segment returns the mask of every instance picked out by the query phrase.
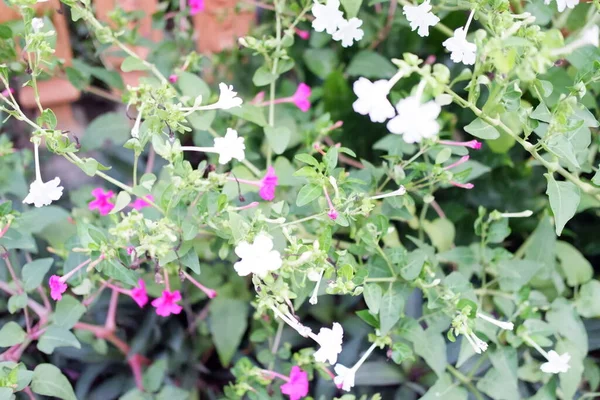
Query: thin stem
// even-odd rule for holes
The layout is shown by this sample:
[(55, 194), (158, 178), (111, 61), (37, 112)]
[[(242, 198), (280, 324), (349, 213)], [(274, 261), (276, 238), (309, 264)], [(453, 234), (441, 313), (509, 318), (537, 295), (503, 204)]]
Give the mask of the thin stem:
[(458, 370), (451, 365), (447, 365), (447, 370), (453, 375), (465, 386), (471, 391), (477, 400), (484, 400), (483, 396), (476, 387), (472, 384), (471, 379), (467, 377)]
[[(279, 58), (279, 54), (281, 47), (281, 16), (279, 10), (278, 4), (278, 0), (277, 0), (274, 0), (275, 13), (276, 21), (276, 48), (274, 52), (275, 56), (273, 62), (271, 73), (276, 76), (277, 70)], [(269, 96), (270, 100), (269, 109), (269, 113), (268, 122), (270, 127), (274, 127), (275, 121), (274, 106), (276, 82), (276, 78), (274, 81), (270, 83)], [(267, 144), (267, 166), (270, 166), (272, 161), (272, 150), (270, 144)], [(285, 0), (279, 0), (280, 2)]]
[(166, 268), (164, 266), (163, 268), (163, 273), (165, 284), (166, 290), (170, 292), (171, 291), (170, 287), (169, 276)]
[(109, 306), (105, 322), (105, 330), (113, 332), (116, 328), (116, 315), (118, 303), (119, 291), (115, 290), (112, 290), (111, 295)]
[(277, 226), (279, 228), (280, 228), (291, 225), (305, 222), (319, 217), (327, 213), (325, 212), (321, 212), (317, 214), (316, 214), (306, 217), (296, 220), (284, 223)]
[(133, 174), (133, 185), (134, 187), (137, 186), (137, 174), (138, 162), (139, 156), (137, 152), (134, 152)]
[(41, 174), (40, 170), (39, 151), (39, 143), (35, 142), (37, 143), (34, 143), (34, 161), (35, 165), (36, 181), (42, 182)]
[(72, 270), (60, 277), (60, 281), (64, 283), (65, 282), (67, 281), (76, 273), (82, 268), (89, 264), (92, 261), (90, 257), (89, 259), (83, 262), (77, 266)]

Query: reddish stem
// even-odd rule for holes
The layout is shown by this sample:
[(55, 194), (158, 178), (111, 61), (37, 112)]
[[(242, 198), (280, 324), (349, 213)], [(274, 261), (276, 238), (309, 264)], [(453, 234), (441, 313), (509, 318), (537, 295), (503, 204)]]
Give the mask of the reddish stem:
[(114, 332), (116, 328), (116, 314), (118, 303), (119, 292), (116, 290), (112, 290), (111, 295), (108, 311), (105, 323), (105, 329), (111, 332)]

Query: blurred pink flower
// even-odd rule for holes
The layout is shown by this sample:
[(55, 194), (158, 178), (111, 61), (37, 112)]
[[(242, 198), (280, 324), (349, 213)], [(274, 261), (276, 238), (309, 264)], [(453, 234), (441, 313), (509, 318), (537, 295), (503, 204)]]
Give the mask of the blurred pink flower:
[(133, 299), (138, 305), (140, 308), (144, 307), (147, 303), (148, 302), (148, 298), (146, 290), (145, 283), (142, 279), (138, 279), (138, 286), (133, 288), (130, 292)]
[(190, 8), (190, 12), (192, 16), (200, 12), (204, 12), (205, 6), (204, 0), (188, 0), (188, 4)]
[(92, 191), (92, 195), (96, 198), (88, 204), (88, 209), (91, 210), (97, 209), (102, 216), (107, 215), (114, 208), (114, 204), (107, 201), (114, 196), (114, 192), (109, 190), (105, 192), (102, 188), (97, 188)]
[(292, 97), (294, 103), (301, 111), (306, 112), (310, 109), (311, 104), (309, 99), (311, 94), (311, 88), (304, 83), (300, 83), (296, 91)]
[(175, 74), (171, 74), (168, 78), (170, 83), (175, 84), (178, 80), (178, 76)]
[(307, 373), (301, 369), (297, 366), (293, 366), (290, 373), (289, 381), (280, 387), (281, 393), (289, 396), (291, 400), (298, 400), (307, 395), (309, 390), (309, 385)]
[(62, 293), (64, 293), (67, 289), (68, 288), (67, 284), (61, 281), (59, 276), (55, 275), (52, 275), (49, 280), (49, 285), (51, 292), (51, 298), (57, 301), (58, 301), (62, 299)]
[(451, 141), (441, 140), (437, 143), (452, 146), (459, 146), (471, 148), (477, 150), (481, 149), (482, 145), (482, 143), (476, 140), (473, 140), (465, 142)]
[(278, 178), (273, 167), (271, 165), (267, 171), (266, 175), (262, 178), (260, 187), (259, 194), (261, 198), (268, 201), (272, 201), (275, 197), (275, 190), (278, 184)]
[(132, 203), (130, 205), (133, 209), (138, 210), (138, 211), (146, 207), (148, 207), (151, 205), (144, 199), (146, 199), (153, 202), (154, 201), (154, 197), (152, 195), (148, 195), (143, 198), (138, 198)]
[(296, 28), (295, 27), (295, 32), (300, 38), (304, 40), (308, 40), (310, 37), (310, 32)]
[(168, 290), (164, 290), (162, 293), (162, 296), (152, 301), (151, 305), (155, 307), (157, 315), (165, 317), (169, 316), (171, 314), (178, 314), (182, 311), (182, 307), (175, 303), (181, 300), (181, 296), (180, 291), (176, 290), (172, 292)]

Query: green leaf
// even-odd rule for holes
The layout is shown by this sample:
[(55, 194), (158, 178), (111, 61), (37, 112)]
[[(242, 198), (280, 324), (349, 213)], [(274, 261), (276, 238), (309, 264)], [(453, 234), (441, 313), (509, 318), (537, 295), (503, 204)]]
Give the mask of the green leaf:
[(547, 107), (544, 103), (540, 103), (532, 113), (531, 113), (530, 117), (534, 119), (548, 123), (550, 123), (552, 119), (552, 115)]
[(93, 120), (88, 126), (81, 140), (81, 146), (87, 150), (92, 150), (100, 148), (108, 141), (112, 142), (115, 145), (123, 145), (130, 137), (130, 122), (124, 114), (115, 112), (110, 112), (101, 115)]
[(556, 351), (560, 354), (569, 353), (570, 357), (569, 364), (570, 368), (564, 373), (559, 373), (560, 387), (565, 399), (573, 399), (579, 388), (583, 376), (584, 368), (583, 360), (584, 362), (585, 353), (581, 353), (580, 349), (573, 343), (567, 340), (559, 340), (556, 344)]
[(361, 51), (353, 57), (346, 71), (347, 74), (351, 76), (357, 76), (374, 79), (381, 79), (390, 78), (397, 72), (397, 68), (385, 57), (376, 52), (368, 50)]
[(54, 324), (62, 327), (66, 329), (71, 329), (76, 324), (86, 311), (86, 307), (81, 304), (77, 299), (70, 295), (63, 295), (62, 299), (57, 303), (55, 312), (52, 317)]
[(250, 224), (244, 217), (239, 214), (235, 212), (229, 212), (229, 223), (234, 240), (236, 243), (241, 241), (245, 239), (251, 228)]
[(568, 285), (574, 287), (587, 282), (593, 278), (593, 267), (585, 257), (573, 246), (567, 242), (557, 241), (556, 244), (556, 254), (560, 262), (561, 267), (566, 277)]
[(90, 84), (90, 75), (83, 74), (83, 72), (72, 67), (66, 67), (65, 70), (67, 78), (72, 85), (79, 90), (86, 89)]
[(190, 399), (190, 393), (178, 387), (170, 385), (165, 385), (156, 396), (154, 400), (186, 400)]
[(580, 201), (580, 189), (571, 182), (557, 182), (552, 175), (546, 172), (545, 176), (548, 182), (546, 194), (549, 196), (550, 205), (555, 217), (555, 231), (559, 237), (563, 229), (566, 224), (575, 214)]
[(427, 257), (425, 250), (417, 249), (409, 253), (407, 260), (407, 264), (400, 269), (400, 274), (404, 279), (408, 281), (412, 281), (416, 279), (420, 274)]
[(395, 342), (392, 347), (392, 359), (396, 364), (400, 364), (406, 360), (414, 360), (414, 355), (412, 349), (406, 344), (402, 342)]
[[(362, 2), (362, 0), (341, 0), (341, 4), (343, 7), (346, 13), (346, 19), (350, 19), (356, 17), (361, 6)], [(373, 67), (378, 67), (378, 66), (374, 64)]]
[(495, 351), (488, 351), (492, 366), (484, 376), (477, 384), (477, 388), (494, 399), (501, 400), (506, 400), (519, 399), (518, 381), (517, 372), (518, 368), (517, 353), (515, 349), (507, 346), (508, 347), (497, 347)]
[(381, 335), (387, 334), (399, 320), (404, 310), (404, 298), (401, 291), (397, 290), (392, 285), (389, 290), (382, 296), (380, 306), (379, 314)]
[(600, 282), (597, 280), (592, 280), (582, 285), (576, 303), (577, 312), (582, 316), (586, 318), (596, 318), (600, 317)]
[(28, 300), (28, 296), (24, 291), (23, 293), (17, 294), (14, 295), (9, 298), (8, 303), (8, 309), (11, 314), (13, 314), (19, 310), (23, 309), (26, 305)]
[(239, 345), (247, 327), (248, 307), (245, 301), (241, 300), (222, 297), (218, 297), (210, 301), (210, 331), (222, 365), (228, 366)]
[(272, 149), (274, 153), (279, 155), (283, 153), (286, 149), (290, 141), (291, 137), (291, 133), (290, 129), (284, 126), (275, 127), (267, 126), (263, 128), (268, 142)]
[(151, 392), (155, 392), (159, 389), (163, 382), (168, 365), (166, 358), (161, 358), (153, 363), (145, 372), (143, 376), (143, 386), (146, 391)]
[(8, 25), (4, 24), (3, 24), (1, 25), (0, 26), (0, 39), (12, 39), (13, 35), (13, 31), (12, 30)]
[(433, 221), (423, 221), (423, 226), (433, 245), (441, 252), (448, 250), (451, 248), (454, 242), (455, 234), (455, 228), (453, 223), (448, 218), (438, 218)]
[(474, 136), (481, 139), (497, 139), (500, 135), (496, 128), (479, 118), (477, 118), (472, 122), (468, 125), (464, 127), (464, 130)]
[(148, 70), (148, 68), (145, 64), (144, 61), (139, 58), (131, 56), (128, 56), (128, 57), (124, 59), (121, 65), (121, 69), (123, 72), (140, 71)]
[(271, 73), (271, 72), (266, 65), (263, 65), (257, 69), (253, 76), (252, 81), (254, 85), (258, 87), (268, 85), (275, 81), (279, 75)]
[(516, 260), (503, 260), (498, 265), (498, 278), (500, 286), (503, 291), (517, 291), (520, 289), (530, 281), (542, 267), (542, 264), (534, 261), (526, 260)]
[(134, 286), (137, 284), (137, 274), (133, 271), (120, 263), (119, 260), (113, 259), (106, 260), (106, 259), (99, 264), (97, 268), (103, 273), (109, 277), (121, 282)]
[(77, 400), (71, 385), (67, 378), (63, 375), (59, 369), (53, 365), (49, 364), (39, 364), (34, 371), (31, 386), (32, 391), (38, 394), (48, 396), (53, 396), (65, 400)]
[(401, 328), (402, 336), (413, 343), (415, 353), (424, 359), (425, 361), (440, 378), (446, 369), (447, 364), (446, 349), (446, 344), (444, 338), (440, 332), (430, 328), (425, 330), (413, 319), (408, 319), (403, 321)]
[(24, 265), (21, 273), (22, 279), (23, 287), (25, 291), (29, 292), (35, 289), (41, 285), (47, 273), (51, 267), (54, 260), (51, 258), (40, 258), (28, 263)]
[(195, 74), (189, 72), (183, 71), (178, 74), (177, 86), (184, 96), (188, 96), (193, 99), (197, 98), (198, 96), (202, 96), (203, 102), (207, 102), (210, 96), (210, 88), (200, 77)]
[(20, 325), (13, 321), (8, 321), (10, 322), (5, 323), (0, 330), (0, 347), (9, 347), (23, 342), (27, 336), (25, 331), (21, 327)]
[(109, 214), (115, 214), (119, 212), (129, 205), (131, 201), (131, 197), (129, 193), (125, 191), (120, 191), (118, 194), (116, 199), (114, 208), (111, 210)]
[(52, 354), (55, 348), (60, 347), (74, 347), (80, 350), (81, 346), (80, 343), (70, 330), (57, 325), (50, 325), (38, 340), (37, 347), (41, 352), (48, 354)]
[(554, 329), (557, 333), (567, 339), (576, 346), (581, 354), (587, 354), (588, 350), (588, 338), (585, 327), (575, 309), (575, 307), (564, 298), (558, 298), (553, 301), (550, 309), (546, 314), (546, 320)]
[(307, 184), (300, 189), (297, 196), (296, 203), (297, 206), (300, 207), (304, 206), (312, 202), (321, 196), (322, 192), (322, 187), (314, 184)]
[(380, 286), (376, 284), (371, 283), (364, 286), (363, 296), (368, 308), (371, 313), (375, 314), (375, 315), (379, 313), (380, 305), (382, 300), (383, 292)]
[(331, 49), (327, 48), (321, 49), (310, 49), (305, 51), (303, 57), (308, 69), (320, 78), (325, 79), (336, 67), (338, 63), (338, 58), (335, 52)]
[(420, 400), (468, 400), (468, 394), (467, 390), (453, 382), (448, 374), (443, 373), (436, 382), (425, 394)]
[(242, 104), (242, 107), (237, 107), (231, 108), (225, 111), (233, 115), (243, 119), (254, 123), (262, 127), (269, 126), (265, 116), (263, 108), (248, 104)]

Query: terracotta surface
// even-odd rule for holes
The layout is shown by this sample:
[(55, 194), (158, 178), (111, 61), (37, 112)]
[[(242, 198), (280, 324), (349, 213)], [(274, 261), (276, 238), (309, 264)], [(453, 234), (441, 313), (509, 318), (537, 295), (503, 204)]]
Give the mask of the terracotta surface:
[[(38, 81), (41, 104), (45, 107), (51, 107), (57, 116), (60, 129), (81, 130), (72, 113), (71, 103), (80, 98), (80, 92), (68, 80), (56, 77), (48, 80)], [(72, 64), (72, 50), (69, 37), (68, 25), (65, 16), (55, 11), (61, 9), (61, 4), (59, 0), (49, 0), (51, 1), (36, 4), (35, 7), (37, 15), (47, 15), (51, 18), (56, 34), (56, 48), (55, 55), (64, 60), (64, 64), (68, 66)], [(18, 89), (18, 100), (22, 107), (37, 114), (37, 108), (32, 87), (24, 87)], [(4, 23), (22, 18), (18, 10), (7, 6), (4, 2), (0, 2), (0, 23)]]
[(254, 19), (254, 12), (246, 9), (242, 12), (236, 11), (237, 0), (205, 0), (205, 10), (193, 16), (194, 29), (197, 36), (197, 49), (201, 54), (214, 53), (237, 46), (237, 39), (247, 34)]

